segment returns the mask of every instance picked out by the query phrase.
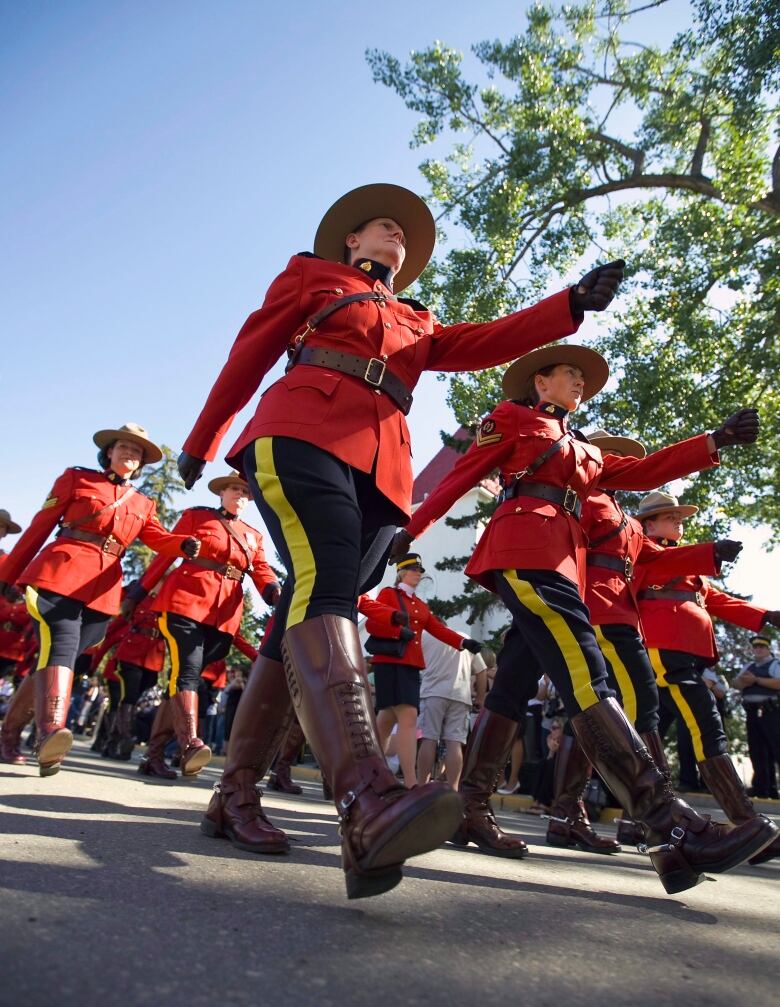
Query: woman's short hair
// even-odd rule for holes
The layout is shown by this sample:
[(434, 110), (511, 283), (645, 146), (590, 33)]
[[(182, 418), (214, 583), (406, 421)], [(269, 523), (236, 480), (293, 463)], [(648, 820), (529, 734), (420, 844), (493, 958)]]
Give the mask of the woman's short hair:
[(540, 397), (535, 384), (535, 378), (538, 373), (545, 377), (550, 376), (559, 364), (551, 364), (539, 369), (530, 377), (526, 396), (518, 401), (523, 405), (534, 407), (540, 402)]
[[(113, 441), (100, 449), (97, 455), (98, 463), (101, 469), (108, 470), (111, 464), (108, 452), (117, 442)], [(140, 476), (142, 469), (146, 463), (146, 455), (144, 454), (142, 461), (138, 468), (131, 474), (130, 479), (136, 479)]]

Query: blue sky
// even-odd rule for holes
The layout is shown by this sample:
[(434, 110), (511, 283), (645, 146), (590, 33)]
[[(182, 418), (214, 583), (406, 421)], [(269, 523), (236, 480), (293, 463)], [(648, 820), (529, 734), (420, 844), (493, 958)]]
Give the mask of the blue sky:
[[(417, 166), (423, 155), (407, 146), (415, 118), (392, 92), (373, 83), (363, 54), (368, 47), (386, 48), (400, 57), (437, 39), (464, 50), (477, 40), (522, 32), (525, 3), (483, 0), (479, 4), (404, 0), (395, 4), (300, 1), (294, 4), (192, 0), (18, 4), (3, 0), (0, 42), (0, 96), (4, 140), (0, 168), (0, 297), (3, 333), (2, 380), (5, 434), (0, 443), (0, 502), (24, 525), (40, 504), (55, 475), (69, 464), (94, 465), (93, 430), (131, 420), (143, 424), (156, 439), (179, 449), (242, 323), (291, 254), (310, 247), (318, 221), (329, 204), (346, 190), (367, 181), (386, 180), (425, 190)], [(445, 386), (429, 374), (418, 387), (411, 425), (418, 471), (439, 447), (438, 429), (454, 425), (444, 401)], [(688, 0), (674, 0), (662, 13), (650, 11), (638, 25), (648, 38), (671, 33), (687, 21)], [(210, 502), (203, 482), (186, 503)]]

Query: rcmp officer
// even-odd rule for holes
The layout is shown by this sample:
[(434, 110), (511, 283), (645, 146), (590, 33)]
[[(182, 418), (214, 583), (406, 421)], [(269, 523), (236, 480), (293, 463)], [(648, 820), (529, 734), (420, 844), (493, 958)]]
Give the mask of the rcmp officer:
[[(279, 598), (280, 588), (275, 575), (266, 561), (261, 533), (240, 518), (249, 497), (249, 485), (237, 472), (210, 480), (209, 490), (220, 497), (220, 507), (193, 507), (184, 512), (175, 527), (176, 532), (197, 536), (203, 545), (198, 556), (182, 564), (167, 577), (152, 607), (159, 616), (159, 627), (168, 645), (171, 667), (168, 690), (171, 702), (170, 712), (181, 751), (181, 771), (184, 776), (197, 775), (210, 760), (211, 751), (198, 736), (198, 690), (202, 671), (209, 664), (226, 656), (238, 631), (243, 610), (243, 578), (249, 576), (267, 604), (273, 606)], [(127, 590), (131, 603), (153, 588), (171, 564), (165, 556), (153, 561), (138, 583)]]
[(288, 350), (288, 373), (264, 392), (256, 413), (228, 455), (228, 460), (244, 467), (254, 497), (288, 573), (273, 633), (267, 634), (235, 720), (225, 775), (202, 824), (205, 831), (256, 851), (279, 850), (282, 835), (265, 820), (254, 783), (278, 748), (294, 707), (334, 795), (341, 819), (343, 857), (349, 897), (377, 895), (399, 883), (403, 860), (436, 847), (451, 833), (461, 813), (458, 796), (438, 782), (409, 791), (400, 787), (385, 763), (370, 706), (355, 613), (357, 595), (380, 581), (395, 526), (409, 519), (412, 482), (410, 438), (405, 418), (412, 404), (412, 391), (423, 370), (470, 370), (497, 365), (524, 351), (577, 330), (585, 310), (601, 309), (611, 300), (623, 271), (620, 262), (591, 271), (579, 285), (496, 322), (442, 326), (421, 303), (396, 296), (423, 272), (434, 247), (435, 225), (428, 207), (414, 194), (396, 185), (376, 184), (352, 190), (332, 205), (319, 226), (312, 256), (297, 254), (271, 286), (261, 309), (249, 316), (185, 445), (179, 468), (190, 487), (214, 455), (234, 415), (248, 402), (271, 367)]
[[(0, 592), (10, 584), (24, 584), (27, 607), (36, 624), (40, 639), (40, 654), (35, 675), (35, 711), (40, 772), (44, 777), (56, 773), (72, 744), (72, 734), (65, 728), (76, 658), (102, 640), (112, 615), (119, 612), (122, 579), (121, 558), (134, 539), (171, 558), (197, 555), (199, 544), (193, 537), (169, 534), (156, 519), (156, 503), (132, 487), (131, 480), (139, 475), (142, 467), (160, 460), (163, 452), (149, 439), (146, 429), (130, 422), (119, 428), (99, 430), (92, 438), (99, 449), (100, 471), (77, 467), (68, 468), (58, 477), (45, 503), (2, 565)], [(58, 526), (56, 539), (44, 547), (47, 537)]]
[(740, 691), (745, 712), (749, 752), (754, 771), (753, 790), (756, 796), (778, 799), (776, 769), (780, 764), (780, 663), (771, 650), (771, 641), (769, 637), (759, 634), (751, 639), (753, 658), (733, 681), (732, 686)]
[[(623, 511), (613, 491), (598, 489), (584, 502), (581, 523), (588, 538), (585, 601), (607, 669), (608, 683), (658, 764), (666, 769), (665, 753), (659, 733), (659, 698), (654, 672), (642, 640), (634, 570), (640, 564), (656, 577), (666, 573), (673, 575), (693, 570), (703, 574), (719, 574), (721, 562), (734, 559), (740, 548), (739, 543), (726, 541), (685, 546), (673, 551), (665, 549), (645, 536), (640, 522)], [(596, 430), (588, 436), (589, 442), (598, 446), (603, 455), (643, 458), (647, 452), (641, 443), (628, 437), (610, 436), (606, 431)], [(583, 845), (582, 824), (576, 817), (572, 824), (552, 820), (547, 835), (555, 841), (568, 832)], [(644, 840), (641, 828), (627, 818), (618, 822), (618, 840), (635, 844)], [(573, 819), (563, 806), (552, 810), (553, 817)], [(582, 759), (574, 744), (572, 751), (575, 767), (581, 766)], [(574, 786), (578, 781), (577, 768), (564, 775), (571, 776)], [(571, 796), (564, 787), (564, 805), (571, 805)], [(561, 747), (566, 762), (566, 738)], [(580, 768), (580, 778), (588, 769)]]
[[(482, 645), (452, 630), (436, 617), (414, 591), (425, 571), (419, 553), (410, 553), (398, 559), (396, 586), (382, 588), (376, 601), (406, 615), (408, 628), (413, 635), (405, 643), (400, 654), (376, 654), (370, 659), (374, 676), (379, 737), (383, 750), (387, 745), (393, 728), (397, 723), (396, 748), (407, 788), (416, 786), (417, 736), (417, 721), (420, 703), (420, 675), (425, 666), (421, 635), (425, 631), (457, 651), (465, 649), (477, 654)], [(385, 631), (380, 623), (367, 619), (366, 629), (369, 634), (381, 637)], [(403, 631), (404, 622), (392, 631), (396, 639)]]
[(713, 434), (696, 437), (641, 459), (608, 455), (567, 428), (568, 414), (599, 391), (609, 378), (606, 360), (586, 347), (561, 345), (536, 350), (515, 362), (504, 375), (506, 398), (480, 426), (475, 442), (436, 490), (419, 506), (406, 530), (398, 533), (394, 549), (401, 551), (478, 481), (498, 467), (506, 489), (466, 568), (467, 575), (500, 596), (513, 618), (500, 655), (495, 680), (468, 744), (461, 787), (467, 809), (455, 843), (476, 842), (484, 851), (503, 856), (518, 856), (523, 844), (499, 830), (488, 803), (497, 773), (505, 766), (517, 727), (542, 671), (548, 674), (562, 700), (584, 754), (632, 815), (644, 822), (652, 842), (651, 859), (668, 893), (697, 885), (705, 869), (717, 874), (736, 866), (771, 842), (778, 832), (769, 820), (752, 820), (725, 835), (676, 796), (608, 688), (605, 664), (584, 601), (587, 538), (580, 522), (583, 501), (596, 490), (652, 486), (717, 462), (716, 447), (757, 438), (757, 414), (731, 418)]
[[(736, 824), (756, 820), (757, 815), (728, 753), (728, 743), (713, 694), (702, 677), (702, 672), (717, 662), (718, 656), (711, 616), (756, 632), (767, 623), (780, 626), (780, 611), (770, 611), (729, 595), (713, 586), (706, 577), (693, 573), (662, 577), (649, 566), (639, 569), (637, 588), (642, 627), (649, 656), (656, 675), (661, 702), (682, 719), (690, 732), (696, 759), (703, 781), (731, 821)], [(640, 501), (637, 514), (648, 536), (669, 550), (676, 549), (683, 533), (683, 521), (697, 512), (696, 506), (680, 504), (676, 497), (662, 492), (653, 492)], [(750, 861), (758, 864), (780, 854), (780, 839), (776, 840)]]

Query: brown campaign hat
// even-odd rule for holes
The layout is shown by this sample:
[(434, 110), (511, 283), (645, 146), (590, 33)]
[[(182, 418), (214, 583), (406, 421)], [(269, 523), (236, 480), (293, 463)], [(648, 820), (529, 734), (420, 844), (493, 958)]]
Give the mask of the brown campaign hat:
[(249, 493), (249, 485), (246, 479), (237, 472), (233, 471), (229, 475), (214, 478), (208, 484), (208, 489), (213, 493), (219, 495), (227, 486), (234, 485), (239, 485)]
[(398, 293), (412, 283), (421, 273), (430, 260), (435, 243), (436, 231), (433, 215), (425, 202), (409, 189), (391, 183), (374, 183), (354, 189), (342, 196), (328, 209), (318, 227), (314, 242), (314, 254), (332, 261), (343, 262), (346, 236), (368, 220), (386, 216), (396, 221), (404, 231), (406, 243), (405, 261), (394, 279), (394, 292)]
[(126, 440), (140, 444), (144, 451), (144, 464), (150, 464), (160, 461), (163, 456), (161, 449), (149, 439), (148, 431), (139, 425), (129, 422), (118, 428), (100, 430), (93, 435), (94, 442), (102, 451), (117, 440)]
[(645, 457), (647, 453), (646, 449), (642, 443), (635, 439), (623, 436), (611, 435), (603, 429), (597, 429), (586, 436), (589, 442), (599, 447), (603, 453), (613, 452), (621, 455), (640, 459)]
[(673, 512), (683, 519), (690, 517), (698, 512), (699, 508), (693, 505), (681, 505), (676, 496), (660, 491), (653, 491), (645, 496), (640, 502), (635, 516), (640, 520), (667, 512)]
[(587, 401), (598, 393), (607, 382), (609, 375), (609, 367), (604, 357), (592, 349), (576, 344), (554, 343), (529, 352), (511, 364), (503, 376), (502, 386), (507, 399), (526, 399), (533, 389), (533, 378), (541, 369), (560, 364), (569, 364), (582, 369), (585, 384), (582, 401)]
[(21, 527), (15, 522), (12, 519), (9, 511), (5, 509), (0, 509), (0, 524), (6, 525), (9, 534), (17, 534), (21, 532)]

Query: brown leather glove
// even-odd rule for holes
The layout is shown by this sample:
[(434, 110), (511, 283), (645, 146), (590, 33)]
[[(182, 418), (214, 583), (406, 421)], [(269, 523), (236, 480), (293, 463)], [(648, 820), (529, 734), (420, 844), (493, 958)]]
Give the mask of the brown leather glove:
[(760, 426), (758, 411), (752, 408), (745, 408), (737, 411), (726, 419), (720, 427), (711, 433), (717, 449), (729, 446), (755, 443), (758, 437)]
[(0, 595), (13, 603), (17, 603), (22, 600), (23, 594), (13, 585), (4, 581), (0, 581)]
[(395, 563), (409, 552), (409, 547), (414, 539), (403, 529), (396, 532), (389, 554), (388, 562), (392, 564)]
[(393, 625), (408, 626), (409, 620), (408, 614), (405, 611), (397, 610), (392, 613), (391, 622)]
[(201, 548), (201, 541), (193, 537), (187, 537), (181, 545), (181, 550), (188, 558), (193, 559), (197, 557)]
[(585, 275), (575, 287), (571, 288), (570, 295), (570, 302), (573, 314), (581, 314), (586, 311), (602, 311), (606, 309), (613, 299), (623, 278), (625, 263), (623, 259), (610, 262), (596, 267)]
[(763, 620), (764, 624), (768, 623), (776, 627), (780, 628), (780, 610), (773, 610), (766, 613)]
[(191, 490), (196, 482), (201, 478), (206, 465), (205, 461), (189, 454), (183, 451), (179, 456), (177, 462), (177, 466), (181, 477), (187, 490)]
[(720, 566), (725, 562), (734, 562), (737, 558), (743, 547), (742, 542), (731, 540), (720, 540), (714, 543), (714, 555), (717, 565)]

